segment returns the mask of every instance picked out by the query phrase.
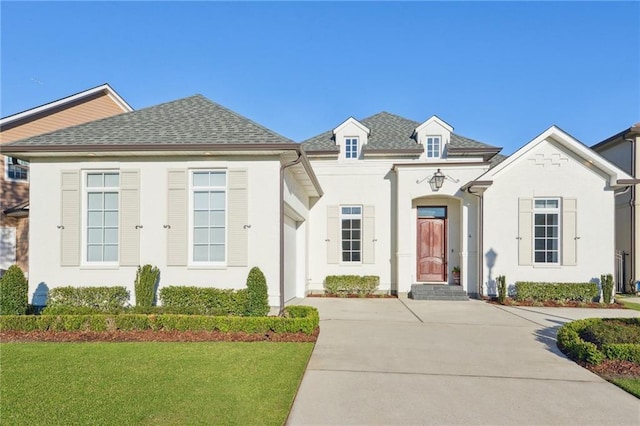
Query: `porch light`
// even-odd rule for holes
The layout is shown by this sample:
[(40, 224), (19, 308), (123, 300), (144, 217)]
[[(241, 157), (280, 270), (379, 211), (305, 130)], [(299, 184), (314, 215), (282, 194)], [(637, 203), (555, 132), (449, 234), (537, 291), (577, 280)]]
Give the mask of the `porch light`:
[(438, 169), (437, 170), (434, 174), (429, 181), (431, 187), (433, 191), (437, 191), (442, 187), (444, 182), (445, 176), (441, 171), (442, 170)]

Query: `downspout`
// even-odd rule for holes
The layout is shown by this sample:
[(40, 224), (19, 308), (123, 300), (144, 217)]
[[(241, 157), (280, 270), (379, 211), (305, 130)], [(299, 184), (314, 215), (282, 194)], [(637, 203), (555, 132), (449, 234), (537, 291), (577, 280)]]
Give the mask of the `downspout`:
[(283, 313), (285, 301), (284, 298), (285, 274), (284, 267), (284, 254), (285, 252), (284, 239), (284, 179), (285, 169), (301, 162), (303, 158), (301, 152), (297, 149), (298, 158), (290, 163), (281, 164), (280, 171), (280, 215), (279, 233), (280, 237), (279, 248), (280, 253), (279, 260), (280, 258), (279, 265), (280, 271), (279, 278), (280, 302), (279, 315)]
[[(631, 291), (635, 292), (636, 270), (637, 267), (636, 262), (636, 255), (637, 251), (636, 242), (636, 201), (637, 193), (636, 189), (637, 185), (633, 185), (631, 189), (629, 205), (630, 205), (631, 226), (630, 230), (631, 232), (631, 242), (630, 246), (631, 250), (630, 257), (631, 255), (631, 262), (630, 273), (632, 282), (631, 283)], [(637, 179), (636, 149), (637, 151), (635, 140), (626, 140), (632, 143), (631, 169), (632, 177)]]

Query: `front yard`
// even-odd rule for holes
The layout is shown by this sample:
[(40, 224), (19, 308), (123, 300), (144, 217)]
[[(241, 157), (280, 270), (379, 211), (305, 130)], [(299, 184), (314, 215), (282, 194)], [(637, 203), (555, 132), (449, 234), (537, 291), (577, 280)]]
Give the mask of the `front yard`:
[(54, 425), (83, 424), (106, 425), (118, 424), (169, 425), (195, 424), (226, 425), (282, 425), (285, 421), (313, 348), (313, 343), (235, 342), (139, 342), (133, 343), (3, 343), (1, 353), (0, 389), (3, 425), (41, 424)]

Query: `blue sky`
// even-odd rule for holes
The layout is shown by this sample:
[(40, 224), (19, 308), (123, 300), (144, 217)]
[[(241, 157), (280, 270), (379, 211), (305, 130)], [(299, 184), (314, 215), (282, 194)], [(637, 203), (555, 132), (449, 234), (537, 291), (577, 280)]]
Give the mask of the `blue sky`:
[(249, 3), (193, 2), (0, 2), (1, 23), (1, 116), (7, 116), (107, 82), (136, 109), (200, 93), (298, 142), (335, 127), (350, 116), (362, 119), (384, 110), (421, 122), (435, 114), (449, 123), (458, 134), (504, 148), (503, 153), (509, 154), (554, 123), (589, 146), (640, 121), (640, 2), (352, 2), (348, 3), (310, 2)]

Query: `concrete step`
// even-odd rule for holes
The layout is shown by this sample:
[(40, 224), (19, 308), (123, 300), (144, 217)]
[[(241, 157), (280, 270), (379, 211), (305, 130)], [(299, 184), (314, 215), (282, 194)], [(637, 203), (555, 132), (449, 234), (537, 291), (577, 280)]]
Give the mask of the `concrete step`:
[(409, 297), (416, 300), (441, 300), (464, 301), (469, 300), (467, 293), (463, 290), (461, 286), (453, 285), (441, 285), (419, 284), (412, 285)]

